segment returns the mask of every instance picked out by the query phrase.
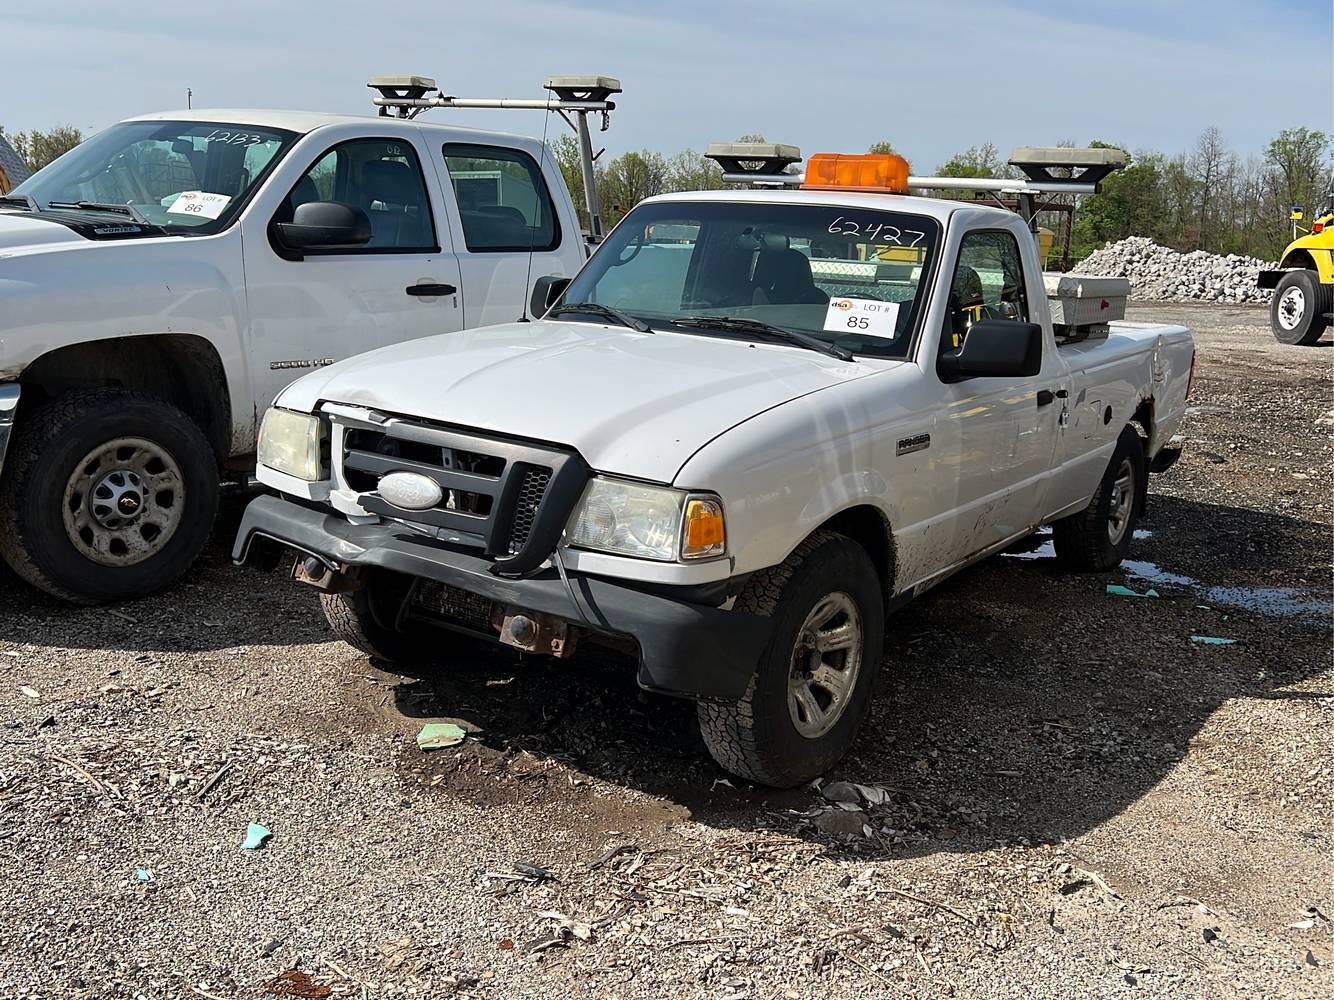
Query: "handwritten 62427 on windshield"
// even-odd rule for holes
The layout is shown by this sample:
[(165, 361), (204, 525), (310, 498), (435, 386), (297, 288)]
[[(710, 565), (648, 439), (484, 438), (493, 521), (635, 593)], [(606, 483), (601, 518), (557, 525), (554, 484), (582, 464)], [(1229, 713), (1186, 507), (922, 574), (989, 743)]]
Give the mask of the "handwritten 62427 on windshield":
[[(874, 223), (857, 221), (839, 216), (828, 226), (828, 233), (856, 237), (868, 243), (916, 248), (926, 234), (920, 231), (904, 230), (883, 222)], [(905, 242), (906, 237), (912, 238)]]

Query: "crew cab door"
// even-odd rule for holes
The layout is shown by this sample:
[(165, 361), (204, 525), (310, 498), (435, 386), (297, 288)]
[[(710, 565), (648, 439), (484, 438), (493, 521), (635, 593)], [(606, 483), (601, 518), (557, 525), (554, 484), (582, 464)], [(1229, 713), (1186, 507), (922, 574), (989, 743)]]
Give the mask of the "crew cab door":
[(524, 148), (486, 143), (452, 141), (452, 137), (433, 142), (431, 152), (442, 186), (449, 186), (458, 208), (450, 219), (461, 273), (467, 291), (463, 303), (467, 328), (513, 322), (524, 315), (535, 279), (545, 275), (572, 276), (583, 258), (570, 266), (570, 246), (582, 242), (576, 223), (562, 218), (550, 190), (561, 182), (549, 157), (541, 164)]
[(942, 480), (942, 499), (952, 491), (955, 511), (950, 549), (956, 562), (1036, 526), (1041, 520), (1043, 495), (1053, 461), (1061, 412), (1069, 388), (1065, 363), (1056, 352), (1031, 235), (1017, 222), (1013, 228), (974, 229), (963, 234), (955, 259), (938, 351), (950, 351), (962, 345), (972, 324), (984, 319), (1043, 325), (1041, 372), (1037, 376), (973, 377), (942, 385), (942, 409), (937, 424), (942, 436), (956, 445), (949, 452), (957, 456), (954, 481)]
[[(418, 127), (383, 120), (373, 125), (339, 125), (312, 131), (288, 157), (282, 175), (270, 179), (263, 203), (254, 205), (243, 223), (245, 270), (250, 309), (250, 354), (258, 408), (266, 407), (281, 388), (307, 370), (385, 345), (462, 329), (461, 278), (445, 203)], [(364, 210), (371, 221), (371, 239), (362, 246), (291, 252), (275, 236), (274, 224), (290, 220), (297, 205), (315, 201), (343, 202)]]

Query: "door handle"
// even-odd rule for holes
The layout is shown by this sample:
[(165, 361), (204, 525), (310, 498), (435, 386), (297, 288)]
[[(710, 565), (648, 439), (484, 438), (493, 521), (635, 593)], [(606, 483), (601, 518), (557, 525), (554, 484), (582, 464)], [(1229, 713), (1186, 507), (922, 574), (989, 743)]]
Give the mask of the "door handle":
[(1037, 406), (1041, 407), (1049, 405), (1053, 403), (1056, 397), (1053, 391), (1045, 389), (1037, 390), (1036, 397)]
[(422, 283), (408, 286), (405, 290), (408, 295), (423, 297), (432, 297), (453, 295), (458, 290), (453, 285), (441, 283)]

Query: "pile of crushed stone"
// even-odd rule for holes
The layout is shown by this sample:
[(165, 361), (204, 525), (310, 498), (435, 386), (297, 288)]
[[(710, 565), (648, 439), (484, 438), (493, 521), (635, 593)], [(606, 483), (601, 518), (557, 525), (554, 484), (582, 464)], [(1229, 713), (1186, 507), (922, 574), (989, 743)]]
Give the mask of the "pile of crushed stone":
[(1204, 251), (1182, 253), (1159, 245), (1146, 237), (1131, 237), (1108, 245), (1094, 253), (1074, 269), (1081, 274), (1125, 277), (1131, 282), (1131, 298), (1143, 301), (1209, 301), (1223, 303), (1267, 303), (1272, 292), (1257, 288), (1256, 282), (1259, 271), (1277, 268), (1277, 264), (1240, 254), (1217, 255)]

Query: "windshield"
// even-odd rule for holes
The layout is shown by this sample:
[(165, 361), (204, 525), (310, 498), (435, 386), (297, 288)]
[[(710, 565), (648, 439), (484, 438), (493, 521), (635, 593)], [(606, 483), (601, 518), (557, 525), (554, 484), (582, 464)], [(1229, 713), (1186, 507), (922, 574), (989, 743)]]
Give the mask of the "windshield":
[[(654, 323), (690, 318), (692, 333), (708, 327), (697, 320), (715, 316), (756, 321), (814, 336), (857, 353), (894, 357), (905, 357), (921, 305), (919, 291), (940, 231), (935, 221), (919, 215), (841, 207), (754, 202), (674, 202), (642, 204), (630, 212), (588, 262), (564, 295), (565, 303), (599, 303)], [(717, 334), (738, 336), (735, 330)]]
[(228, 223), (264, 171), (290, 146), (297, 133), (272, 128), (209, 122), (136, 121), (118, 124), (99, 132), (20, 184), (11, 194), (31, 196), (42, 210), (113, 211), (104, 206), (131, 205), (138, 219), (169, 229), (199, 232), (216, 231)]

